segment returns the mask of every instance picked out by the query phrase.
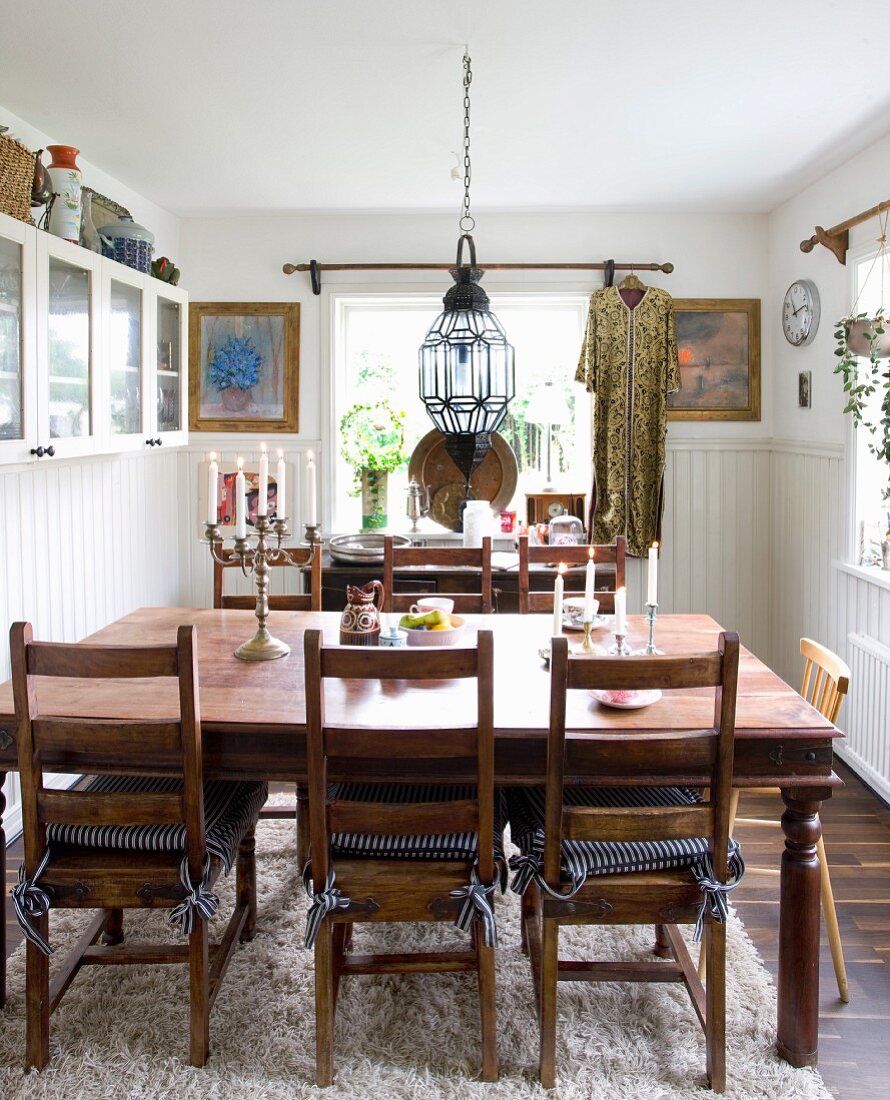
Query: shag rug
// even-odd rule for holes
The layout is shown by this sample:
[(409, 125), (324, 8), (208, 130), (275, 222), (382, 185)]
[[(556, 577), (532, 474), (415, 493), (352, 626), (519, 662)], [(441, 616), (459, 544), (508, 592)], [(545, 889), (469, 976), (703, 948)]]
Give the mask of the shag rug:
[[(259, 916), (256, 940), (235, 951), (211, 1016), (211, 1058), (203, 1070), (188, 1066), (187, 967), (91, 967), (82, 971), (51, 1018), (51, 1060), (44, 1072), (21, 1073), (24, 1044), (24, 946), (9, 959), (9, 1003), (0, 1015), (0, 1098), (109, 1099), (126, 1097), (229, 1100), (315, 1096), (329, 1100), (528, 1098), (670, 1100), (703, 1096), (705, 1056), (703, 1035), (682, 986), (563, 983), (558, 991), (558, 1088), (548, 1094), (537, 1081), (537, 1030), (529, 965), (519, 948), (519, 903), (510, 893), (497, 902), (499, 937), (497, 992), (500, 1081), (490, 1084), (479, 1081), (478, 1001), (474, 974), (345, 978), (341, 986), (335, 1032), (335, 1085), (326, 1091), (314, 1088), (313, 959), (302, 947), (306, 900), (294, 862), (294, 823), (269, 821), (257, 830)], [(831, 1097), (816, 1071), (792, 1069), (774, 1054), (776, 989), (737, 918), (730, 922), (728, 958), (728, 1097), (797, 1100)], [(651, 959), (651, 928), (607, 930), (569, 928), (560, 933), (565, 956)], [(358, 926), (356, 949), (404, 950), (463, 941), (463, 935), (449, 924)], [(83, 915), (61, 912), (50, 917), (57, 964), (87, 920)], [(168, 937), (163, 913), (138, 912), (125, 915), (129, 933), (158, 941)], [(219, 885), (221, 927), (232, 902), (234, 873)]]

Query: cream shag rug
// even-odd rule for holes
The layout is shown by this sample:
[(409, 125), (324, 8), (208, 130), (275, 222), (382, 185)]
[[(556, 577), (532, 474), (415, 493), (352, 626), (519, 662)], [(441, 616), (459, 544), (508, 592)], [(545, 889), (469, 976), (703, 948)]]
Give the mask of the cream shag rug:
[[(603, 1097), (657, 1100), (703, 1096), (705, 1053), (702, 1033), (682, 986), (566, 983), (559, 986), (558, 1089), (548, 1094), (536, 1081), (537, 1035), (529, 964), (519, 951), (518, 900), (509, 893), (496, 904), (500, 939), (497, 980), (500, 1081), (491, 1085), (479, 1081), (478, 1004), (474, 974), (346, 978), (341, 986), (335, 1036), (335, 1085), (326, 1091), (314, 1088), (313, 961), (302, 945), (306, 899), (295, 868), (293, 822), (269, 822), (258, 828), (259, 915), (257, 939), (235, 951), (211, 1018), (211, 1058), (205, 1070), (188, 1066), (186, 967), (85, 968), (51, 1019), (51, 1062), (45, 1071), (24, 1076), (20, 1068), (24, 1045), (24, 947), (9, 960), (9, 1002), (0, 1016), (0, 1097), (94, 1100), (128, 1097), (230, 1100), (311, 1096), (367, 1100), (550, 1097), (578, 1100)], [(737, 918), (730, 924), (728, 969), (728, 1097), (797, 1099), (830, 1097), (817, 1072), (793, 1069), (774, 1055), (775, 989)], [(561, 932), (562, 951), (580, 957), (650, 957), (651, 928), (614, 930), (570, 929)], [(356, 947), (400, 950), (463, 938), (454, 927), (376, 925), (357, 929)], [(62, 912), (50, 918), (57, 963), (86, 918)], [(132, 932), (157, 940), (166, 936), (163, 913), (134, 913), (125, 917)], [(216, 926), (222, 925), (232, 898), (234, 874), (219, 886), (222, 903)]]

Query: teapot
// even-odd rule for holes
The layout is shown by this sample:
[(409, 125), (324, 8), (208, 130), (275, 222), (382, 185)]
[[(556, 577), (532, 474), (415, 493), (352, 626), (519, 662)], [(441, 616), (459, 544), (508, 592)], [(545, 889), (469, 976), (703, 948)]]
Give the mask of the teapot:
[(380, 580), (373, 580), (362, 586), (346, 585), (347, 604), (341, 616), (340, 627), (340, 645), (362, 645), (367, 646), (378, 645), (381, 630), (380, 611), (384, 598), (384, 588)]
[(412, 523), (411, 531), (416, 534), (418, 520), (428, 515), (430, 510), (430, 501), (429, 490), (422, 487), (417, 480), (412, 478), (409, 482), (407, 489), (407, 503), (406, 512)]

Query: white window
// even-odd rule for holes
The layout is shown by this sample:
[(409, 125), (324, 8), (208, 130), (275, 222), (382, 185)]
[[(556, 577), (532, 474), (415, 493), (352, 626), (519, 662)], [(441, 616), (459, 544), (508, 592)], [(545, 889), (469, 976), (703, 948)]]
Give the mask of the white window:
[[(890, 528), (890, 465), (887, 460), (878, 460), (868, 446), (876, 439), (862, 424), (855, 432), (855, 448), (854, 513), (856, 520), (854, 550), (854, 563), (862, 565), (881, 565), (881, 542)], [(855, 311), (873, 317), (882, 306), (885, 314), (890, 313), (890, 272), (887, 259), (872, 253), (858, 260), (854, 269), (854, 291)], [(886, 394), (884, 387), (878, 387), (868, 400), (865, 417), (868, 422), (880, 425), (882, 417), (881, 406)], [(881, 360), (881, 374), (890, 368), (890, 360)], [(881, 265), (883, 260), (884, 269), (882, 278)]]
[[(333, 323), (331, 429), (335, 444), (332, 530), (336, 533), (361, 529), (361, 505), (358, 496), (352, 494), (353, 472), (341, 455), (340, 419), (353, 405), (386, 399), (396, 411), (404, 412), (409, 457), (420, 439), (434, 427), (418, 395), (418, 351), (429, 327), (442, 308), (441, 294), (395, 292), (387, 295), (334, 292), (331, 301)], [(552, 468), (554, 485), (565, 491), (589, 493), (591, 477), (590, 438), (590, 399), (582, 387), (573, 382), (587, 314), (587, 296), (543, 293), (491, 294), (491, 305), (515, 349), (516, 393), (501, 431), (515, 452), (520, 475), (512, 506), (523, 518), (525, 493), (542, 490), (546, 478), (547, 426), (525, 423), (525, 412), (532, 395), (550, 380), (563, 393), (570, 414), (566, 423), (552, 427)], [(388, 527), (397, 531), (408, 526), (405, 514), (408, 461), (389, 477)]]

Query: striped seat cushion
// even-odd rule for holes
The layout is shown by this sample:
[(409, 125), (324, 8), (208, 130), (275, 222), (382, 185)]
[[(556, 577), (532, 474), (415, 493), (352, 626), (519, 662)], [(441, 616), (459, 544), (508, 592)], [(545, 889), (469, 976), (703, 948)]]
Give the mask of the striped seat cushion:
[[(469, 832), (404, 836), (334, 833), (331, 839), (331, 857), (352, 858), (358, 857), (461, 860), (474, 860), (478, 852), (477, 834)], [(476, 799), (476, 785), (452, 786), (445, 785), (340, 783), (328, 795), (339, 800), (389, 803), (438, 802), (460, 799)], [(494, 852), (496, 861), (504, 868), (503, 832), (506, 824), (506, 811), (502, 794), (496, 790), (494, 809)]]
[[(580, 888), (587, 876), (649, 871), (696, 869), (709, 854), (709, 841), (703, 838), (675, 840), (606, 842), (602, 841), (562, 841), (562, 874), (571, 880), (573, 892)], [(599, 807), (685, 806), (702, 801), (697, 791), (683, 787), (625, 788), (565, 787), (563, 796), (565, 805)], [(543, 854), (545, 789), (537, 788), (509, 788), (506, 793), (512, 841), (520, 848), (522, 856), (540, 860)], [(738, 844), (731, 839), (729, 856), (738, 854)], [(531, 876), (517, 876), (525, 888)], [(515, 866), (521, 865), (524, 860), (518, 859)]]
[[(204, 787), (206, 846), (209, 854), (221, 860), (227, 874), (235, 860), (240, 842), (249, 829), (255, 826), (259, 813), (268, 795), (268, 785), (258, 782), (206, 781)], [(60, 824), (49, 824), (47, 831), (47, 844), (134, 851), (183, 853), (186, 845), (186, 829), (183, 823), (174, 824), (114, 826), (110, 825), (80, 826)], [(130, 793), (135, 798), (144, 793), (173, 793), (183, 790), (183, 779), (128, 776), (99, 776), (91, 778), (86, 787), (87, 791), (99, 793)]]

